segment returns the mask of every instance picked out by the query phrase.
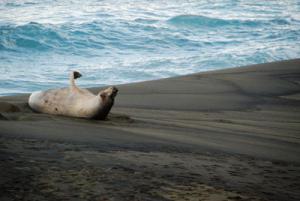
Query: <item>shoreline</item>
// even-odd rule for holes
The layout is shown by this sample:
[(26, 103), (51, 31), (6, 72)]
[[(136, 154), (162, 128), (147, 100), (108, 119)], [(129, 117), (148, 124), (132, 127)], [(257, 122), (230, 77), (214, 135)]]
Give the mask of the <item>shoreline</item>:
[[(93, 91), (111, 86), (117, 86), (130, 85), (134, 85), (147, 82), (152, 82), (164, 80), (171, 79), (186, 77), (187, 77), (200, 74), (205, 74), (222, 73), (224, 70), (225, 74), (227, 71), (234, 71), (235, 69), (248, 68), (254, 68), (254, 67), (268, 64), (272, 64), (286, 62), (296, 61), (300, 59), (300, 58), (296, 58), (292, 59), (282, 60), (264, 63), (252, 64), (242, 66), (228, 67), (220, 69), (216, 69), (204, 71), (194, 72), (196, 73), (191, 73), (183, 75), (178, 75), (170, 77), (161, 78), (134, 82), (124, 83), (113, 85), (94, 86), (92, 87), (82, 87), (84, 88)], [(28, 96), (32, 93), (35, 91), (33, 91), (29, 93), (18, 93), (10, 95), (0, 95), (0, 99), (5, 98), (3, 99), (8, 98), (17, 97)], [(68, 83), (65, 84), (67, 85), (62, 88), (67, 87), (68, 87)], [(51, 88), (46, 88), (48, 89), (44, 89), (44, 90), (53, 89)], [(80, 86), (80, 83), (77, 85)], [(66, 79), (68, 79), (67, 76)]]
[[(78, 119), (34, 113), (27, 106), (28, 95), (0, 97), (0, 137), (1, 181), (0, 186), (2, 190), (0, 198), (16, 199), (20, 196), (27, 199), (56, 200), (182, 200), (194, 200), (198, 198), (204, 200), (300, 200), (299, 182), (300, 174), (300, 137), (300, 59), (289, 60), (199, 73), (151, 81), (118, 85), (119, 93), (107, 121), (101, 121)], [(101, 88), (91, 88), (95, 94)], [(28, 189), (21, 185), (28, 182)]]

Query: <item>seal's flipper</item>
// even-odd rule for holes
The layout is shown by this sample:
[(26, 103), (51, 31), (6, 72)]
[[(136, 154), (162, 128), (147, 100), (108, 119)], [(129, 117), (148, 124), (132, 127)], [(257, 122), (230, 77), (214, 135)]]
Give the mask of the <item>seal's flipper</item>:
[(78, 71), (74, 71), (73, 74), (74, 79), (80, 78), (82, 76)]
[(77, 71), (72, 71), (70, 75), (70, 88), (73, 90), (78, 90), (78, 89), (75, 83), (75, 79), (80, 78), (82, 75)]

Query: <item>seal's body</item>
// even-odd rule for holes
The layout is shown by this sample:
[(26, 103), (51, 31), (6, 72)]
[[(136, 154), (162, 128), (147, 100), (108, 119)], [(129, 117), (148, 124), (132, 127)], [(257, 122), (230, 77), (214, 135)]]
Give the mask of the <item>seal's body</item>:
[(118, 91), (116, 87), (110, 87), (100, 92), (96, 95), (85, 89), (78, 88), (75, 84), (75, 79), (82, 76), (77, 72), (72, 72), (70, 78), (70, 88), (51, 89), (46, 91), (40, 91), (32, 93), (30, 97), (28, 102), (30, 107), (35, 111), (43, 113), (76, 117), (87, 118), (101, 119), (105, 119), (110, 110), (113, 105), (115, 97)]

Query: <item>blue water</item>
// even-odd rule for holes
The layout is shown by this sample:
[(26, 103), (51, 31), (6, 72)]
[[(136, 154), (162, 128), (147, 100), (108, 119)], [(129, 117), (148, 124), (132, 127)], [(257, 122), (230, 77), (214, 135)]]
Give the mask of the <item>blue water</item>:
[(0, 95), (7, 95), (30, 92), (38, 90), (64, 86), (68, 84), (68, 71), (75, 69), (81, 72), (84, 76), (78, 81), (80, 86), (89, 87), (149, 80), (203, 71), (296, 58), (300, 58), (300, 0), (277, 1), (229, 0), (212, 1), (204, 0), (98, 0), (58, 0), (2, 1), (0, 3)]

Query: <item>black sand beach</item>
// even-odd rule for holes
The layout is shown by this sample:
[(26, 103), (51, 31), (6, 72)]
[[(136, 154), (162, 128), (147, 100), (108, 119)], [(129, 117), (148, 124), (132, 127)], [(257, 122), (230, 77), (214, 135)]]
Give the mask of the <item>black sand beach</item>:
[[(110, 200), (143, 200), (263, 200), (300, 200), (300, 59), (291, 60), (195, 74), (172, 78), (118, 86), (119, 90), (115, 105), (106, 121), (87, 120), (33, 113), (27, 105), (28, 95), (5, 97), (0, 97), (0, 200)], [(95, 88), (93, 92), (100, 91)]]

